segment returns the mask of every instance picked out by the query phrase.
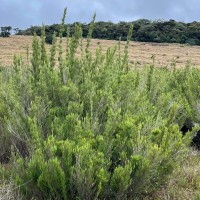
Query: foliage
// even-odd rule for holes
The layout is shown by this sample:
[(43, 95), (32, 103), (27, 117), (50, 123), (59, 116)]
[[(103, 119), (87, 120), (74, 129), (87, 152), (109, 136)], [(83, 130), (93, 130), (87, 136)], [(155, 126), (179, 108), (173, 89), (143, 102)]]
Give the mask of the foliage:
[(135, 66), (130, 66), (128, 60), (128, 45), (132, 35), (132, 26), (131, 26), (123, 55), (119, 52), (120, 44), (113, 48), (109, 48), (104, 56), (100, 46), (96, 51), (96, 55), (93, 57), (89, 49), (91, 36), (94, 29), (95, 16), (89, 27), (86, 47), (82, 49), (81, 57), (76, 56), (77, 49), (82, 43), (82, 30), (80, 24), (76, 24), (74, 33), (70, 39), (68, 30), (67, 39), (67, 48), (65, 56), (62, 47), (62, 37), (64, 33), (64, 23), (65, 11), (60, 32), (59, 53), (59, 66), (55, 66), (56, 42), (56, 33), (54, 33), (50, 56), (45, 51), (45, 26), (41, 30), (41, 39), (35, 36), (33, 40), (33, 52), (30, 66), (25, 66), (20, 57), (15, 56), (13, 67), (3, 69), (0, 73), (1, 86), (0, 99), (0, 121), (2, 125), (0, 130), (1, 137), (6, 138), (7, 142), (0, 140), (8, 158), (12, 166), (10, 172), (16, 183), (20, 185), (21, 190), (27, 198), (46, 199), (141, 199), (147, 194), (151, 194), (164, 185), (173, 171), (185, 157), (193, 132), (186, 133), (184, 137), (180, 131), (181, 128), (188, 119), (197, 124), (200, 122), (198, 106), (200, 97), (199, 87), (200, 77), (200, 71), (187, 65), (185, 69), (176, 69), (175, 64), (172, 69), (156, 68), (153, 64), (140, 69)]
[(47, 44), (52, 44), (53, 42), (53, 35), (49, 35), (51, 34), (47, 35), (46, 34), (45, 41)]
[(145, 198), (146, 200), (149, 199), (151, 200), (156, 199), (175, 199), (180, 200), (185, 199), (189, 200), (191, 199), (198, 200), (200, 197), (200, 170), (199, 166), (200, 160), (200, 152), (195, 151), (193, 150), (187, 155), (187, 159), (185, 159), (181, 166), (176, 169), (173, 173), (173, 175), (165, 187), (155, 193), (153, 196)]
[[(131, 40), (145, 42), (170, 43), (178, 43), (194, 45), (200, 45), (200, 22), (194, 22), (190, 23), (176, 22), (175, 20), (163, 21), (162, 20), (152, 21), (145, 19), (140, 19), (132, 22), (120, 22), (116, 24), (111, 22), (105, 22), (101, 21), (95, 23), (95, 25), (92, 36), (94, 38), (114, 40), (126, 40), (126, 36), (131, 24), (135, 25), (134, 26), (134, 34), (131, 38)], [(83, 37), (87, 37), (89, 29), (90, 24), (72, 23), (74, 24), (65, 24), (65, 30), (69, 28), (71, 37), (74, 33), (76, 24), (81, 25), (83, 33)], [(31, 26), (31, 27), (17, 34), (32, 35), (35, 33), (39, 36), (41, 36), (41, 26)], [(54, 24), (46, 27), (46, 35), (52, 35), (55, 31), (59, 36), (60, 24)], [(64, 30), (63, 36), (67, 36), (67, 31)]]
[(11, 33), (9, 32), (13, 29), (12, 28), (11, 26), (4, 26), (6, 27), (1, 27), (0, 37), (9, 37)]

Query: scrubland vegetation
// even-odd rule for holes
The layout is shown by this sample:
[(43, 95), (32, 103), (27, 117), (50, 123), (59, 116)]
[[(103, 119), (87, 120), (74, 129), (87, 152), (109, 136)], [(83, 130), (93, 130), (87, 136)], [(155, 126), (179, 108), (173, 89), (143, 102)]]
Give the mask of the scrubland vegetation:
[[(89, 49), (91, 37), (94, 26), (94, 19), (90, 24), (86, 46), (82, 45), (82, 29), (78, 23), (75, 27), (75, 34), (71, 37), (67, 34), (67, 49), (62, 49), (62, 38), (64, 30), (64, 15), (61, 26), (59, 44), (59, 65), (55, 68), (56, 38), (54, 33), (50, 56), (47, 53), (45, 47), (45, 30), (43, 26), (41, 38), (34, 37), (32, 48), (33, 52), (29, 65), (16, 55), (12, 66), (8, 68), (1, 67), (0, 76), (0, 159), (1, 163), (0, 174), (1, 180), (5, 180), (5, 184), (0, 185), (0, 188), (4, 188), (11, 178), (12, 183), (7, 192), (0, 192), (6, 199), (6, 195), (15, 195), (19, 198), (30, 199), (150, 199), (199, 199), (199, 154), (191, 153), (192, 140), (199, 129), (200, 117), (200, 70), (187, 64), (183, 69), (176, 69), (176, 62), (169, 68), (156, 68), (154, 55), (151, 64), (138, 69), (137, 65), (129, 66), (128, 46), (132, 33), (133, 27), (130, 28), (123, 54), (121, 51), (120, 40), (114, 48), (108, 48), (106, 54), (103, 55), (101, 45), (96, 50), (96, 54), (92, 55)], [(81, 56), (77, 57), (76, 53), (77, 47), (81, 47)], [(183, 127), (189, 130), (184, 134), (180, 131)], [(184, 193), (175, 190), (185, 191), (187, 187), (190, 192)], [(12, 190), (17, 194), (12, 194)]]

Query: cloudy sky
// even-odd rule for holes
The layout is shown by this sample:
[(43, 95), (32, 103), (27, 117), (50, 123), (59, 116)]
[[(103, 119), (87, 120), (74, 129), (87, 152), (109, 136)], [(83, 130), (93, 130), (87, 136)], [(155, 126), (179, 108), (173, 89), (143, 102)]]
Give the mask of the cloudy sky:
[(32, 25), (40, 25), (43, 23), (47, 25), (55, 23), (60, 23), (64, 7), (67, 7), (68, 10), (66, 22), (69, 23), (78, 21), (83, 22), (90, 22), (95, 11), (97, 15), (96, 21), (110, 21), (114, 22), (125, 21), (133, 21), (142, 18), (154, 20), (158, 19), (162, 19), (166, 20), (170, 19), (174, 19), (178, 21), (190, 22), (195, 21), (200, 21), (200, 0), (0, 0), (0, 26), (5, 26), (9, 25), (15, 28), (22, 28), (22, 29), (30, 27)]

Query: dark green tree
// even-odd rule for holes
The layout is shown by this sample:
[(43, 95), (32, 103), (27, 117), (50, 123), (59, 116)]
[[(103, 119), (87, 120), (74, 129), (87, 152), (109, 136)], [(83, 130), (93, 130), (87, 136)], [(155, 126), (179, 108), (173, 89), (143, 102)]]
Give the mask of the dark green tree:
[(3, 37), (8, 37), (12, 34), (9, 32), (13, 29), (12, 28), (11, 26), (4, 26), (6, 27), (1, 27), (1, 31), (0, 36)]

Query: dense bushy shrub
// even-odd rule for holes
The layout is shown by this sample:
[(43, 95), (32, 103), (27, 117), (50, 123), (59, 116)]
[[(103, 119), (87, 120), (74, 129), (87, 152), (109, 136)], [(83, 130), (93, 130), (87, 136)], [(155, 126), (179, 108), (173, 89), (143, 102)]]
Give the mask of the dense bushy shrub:
[(11, 173), (15, 180), (19, 184), (21, 189), (28, 198), (49, 199), (131, 199), (138, 198), (142, 199), (145, 194), (153, 192), (165, 183), (175, 167), (180, 163), (188, 149), (191, 137), (189, 132), (183, 137), (180, 129), (188, 118), (195, 123), (199, 123), (199, 112), (198, 108), (200, 96), (199, 90), (200, 74), (199, 70), (188, 66), (184, 69), (177, 69), (155, 68), (154, 64), (144, 67), (142, 70), (136, 66), (130, 66), (128, 62), (128, 44), (133, 30), (131, 26), (123, 56), (120, 51), (120, 42), (115, 48), (109, 48), (104, 55), (99, 47), (96, 51), (96, 55), (92, 55), (89, 48), (94, 21), (90, 24), (86, 47), (82, 49), (82, 57), (76, 57), (76, 51), (81, 42), (82, 31), (79, 25), (76, 26), (74, 35), (67, 39), (68, 44), (66, 53), (63, 57), (62, 46), (62, 38), (64, 23), (63, 17), (60, 35), (59, 56), (59, 66), (55, 67), (55, 33), (53, 39), (50, 56), (47, 55), (45, 48), (45, 33), (43, 28), (40, 41), (35, 35), (33, 42), (33, 53), (30, 66), (24, 66), (20, 58), (15, 57), (13, 67), (0, 71), (1, 84), (0, 103), (1, 114), (0, 121), (3, 125), (0, 130), (1, 137), (7, 137), (7, 142), (2, 145), (9, 154), (13, 168)]

